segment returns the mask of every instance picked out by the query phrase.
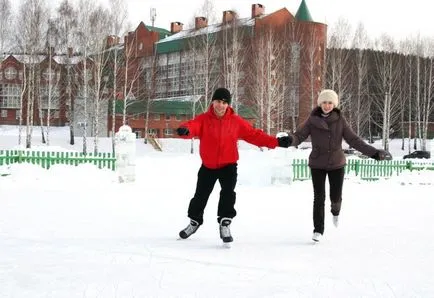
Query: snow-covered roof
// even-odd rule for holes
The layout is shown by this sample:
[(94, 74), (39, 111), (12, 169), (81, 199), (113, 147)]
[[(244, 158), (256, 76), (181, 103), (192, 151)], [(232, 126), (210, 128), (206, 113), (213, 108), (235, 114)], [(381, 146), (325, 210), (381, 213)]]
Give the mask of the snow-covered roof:
[(203, 96), (201, 95), (188, 95), (184, 96), (173, 97), (159, 98), (153, 100), (155, 101), (165, 101), (184, 102), (196, 102)]
[(124, 43), (119, 43), (121, 44), (117, 44), (110, 47), (101, 52), (102, 53), (110, 52), (114, 50), (116, 50), (120, 51), (124, 50)]
[(53, 59), (56, 63), (61, 64), (73, 64), (73, 65), (77, 64), (84, 59), (83, 58), (83, 57), (74, 56), (68, 58), (68, 57), (64, 55), (54, 56)]
[(26, 55), (18, 54), (14, 54), (10, 56), (12, 56), (18, 61), (24, 64), (28, 64), (33, 63), (38, 64), (42, 62), (46, 57), (45, 55)]
[[(224, 29), (230, 28), (233, 25), (230, 23), (226, 24), (218, 23), (219, 24), (214, 24), (198, 29), (194, 29), (194, 28), (181, 31), (163, 39), (160, 40), (156, 43), (163, 43), (185, 38), (218, 32)], [(246, 18), (238, 19), (238, 26), (253, 26), (255, 23), (255, 18)]]
[[(11, 56), (15, 58), (18, 62), (25, 64), (32, 64), (30, 63), (38, 64), (48, 57), (49, 56), (41, 55), (30, 55), (16, 54), (13, 54), (9, 55), (1, 55), (0, 60), (2, 61), (6, 59), (7, 57)], [(54, 61), (59, 64), (77, 64), (84, 59), (82, 58), (84, 57), (74, 56), (69, 58), (69, 59), (64, 55), (56, 55), (52, 57)]]

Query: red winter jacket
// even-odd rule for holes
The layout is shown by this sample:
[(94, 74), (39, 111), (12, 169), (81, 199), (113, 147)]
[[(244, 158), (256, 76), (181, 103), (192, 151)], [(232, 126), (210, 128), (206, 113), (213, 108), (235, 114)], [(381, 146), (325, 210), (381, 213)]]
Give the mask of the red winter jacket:
[(236, 115), (231, 107), (228, 107), (224, 116), (220, 119), (215, 115), (212, 105), (208, 111), (200, 115), (189, 121), (183, 123), (179, 126), (189, 128), (189, 135), (182, 138), (189, 138), (198, 137), (200, 140), (200, 155), (204, 166), (211, 169), (216, 169), (221, 168), (229, 164), (233, 164), (237, 162), (239, 158), (237, 140), (241, 139), (256, 146), (274, 148), (278, 145), (277, 139), (266, 134), (261, 130), (253, 128), (249, 123), (238, 115)]

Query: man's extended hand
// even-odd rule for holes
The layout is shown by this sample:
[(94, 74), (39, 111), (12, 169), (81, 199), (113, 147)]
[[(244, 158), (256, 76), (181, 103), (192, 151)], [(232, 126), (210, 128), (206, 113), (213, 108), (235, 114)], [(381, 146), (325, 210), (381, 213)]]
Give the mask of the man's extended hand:
[(288, 136), (277, 137), (278, 145), (280, 147), (287, 148), (291, 145), (292, 141), (292, 137), (288, 135)]
[(176, 129), (176, 133), (177, 131), (178, 136), (188, 136), (189, 134), (189, 129), (185, 127), (180, 127)]

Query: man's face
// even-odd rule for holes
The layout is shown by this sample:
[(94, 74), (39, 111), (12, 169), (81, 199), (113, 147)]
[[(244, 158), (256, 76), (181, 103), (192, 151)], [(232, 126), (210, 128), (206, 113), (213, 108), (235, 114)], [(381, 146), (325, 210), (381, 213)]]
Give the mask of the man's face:
[(213, 109), (215, 114), (220, 118), (224, 116), (228, 107), (229, 106), (227, 102), (226, 102), (222, 100), (216, 99), (212, 101)]

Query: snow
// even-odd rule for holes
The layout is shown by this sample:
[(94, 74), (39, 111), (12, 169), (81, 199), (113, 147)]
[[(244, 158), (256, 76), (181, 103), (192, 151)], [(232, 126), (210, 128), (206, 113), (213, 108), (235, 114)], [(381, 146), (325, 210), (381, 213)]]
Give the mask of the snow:
[[(285, 167), (289, 158), (306, 156), (310, 150), (280, 149), (262, 151), (241, 142), (236, 207), (238, 214), (231, 225), (234, 241), (230, 249), (224, 248), (219, 237), (216, 216), (219, 185), (215, 187), (205, 211), (204, 224), (189, 240), (178, 240), (178, 232), (188, 224), (186, 214), (189, 201), (194, 191), (200, 160), (194, 142), (195, 154), (190, 154), (191, 141), (173, 139), (163, 139), (164, 152), (156, 152), (141, 140), (137, 140), (136, 183), (118, 184), (114, 172), (89, 165), (73, 166), (56, 165), (47, 170), (35, 165), (17, 164), (10, 167), (10, 175), (0, 178), (0, 297), (271, 297), (434, 297), (434, 228), (433, 213), (434, 171), (408, 172), (391, 178), (370, 182), (347, 176), (344, 186), (342, 211), (338, 228), (333, 227), (328, 200), (326, 206), (325, 234), (321, 242), (315, 245), (312, 240), (312, 187), (310, 181), (272, 184), (271, 177), (278, 167)], [(51, 128), (51, 143), (56, 150), (82, 150), (79, 137), (75, 146), (68, 145), (68, 130)], [(0, 125), (0, 149), (17, 147), (16, 128)], [(392, 141), (392, 154), (397, 158), (407, 153), (399, 150), (400, 141)], [(52, 150), (39, 144), (39, 130), (35, 129), (34, 145), (40, 149)], [(110, 151), (110, 139), (101, 139), (101, 151)]]
[[(157, 44), (161, 44), (163, 43), (181, 39), (186, 37), (187, 36), (191, 36), (191, 37), (214, 33), (219, 31), (223, 29), (231, 28), (231, 24), (225, 25), (223, 25), (219, 23), (215, 24), (211, 24), (205, 27), (198, 29), (189, 29), (181, 31), (158, 41)], [(255, 23), (255, 19), (249, 18), (241, 18), (243, 19), (238, 19), (238, 24), (241, 26), (253, 26)]]

